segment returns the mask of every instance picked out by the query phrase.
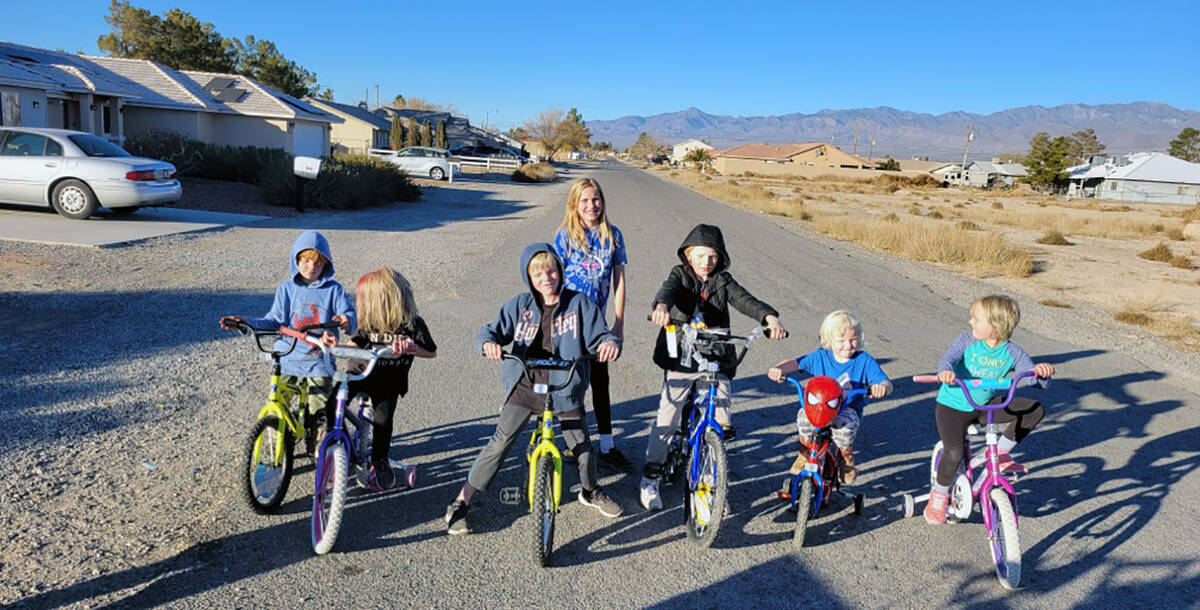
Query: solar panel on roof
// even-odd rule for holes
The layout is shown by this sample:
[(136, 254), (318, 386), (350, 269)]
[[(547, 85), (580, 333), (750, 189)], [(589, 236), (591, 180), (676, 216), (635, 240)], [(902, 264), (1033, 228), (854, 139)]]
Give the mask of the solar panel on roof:
[(213, 77), (204, 88), (211, 91), (214, 90), (220, 90), (228, 88), (234, 83), (234, 79), (227, 77)]
[(235, 88), (228, 88), (222, 90), (215, 95), (215, 101), (228, 102), (236, 101), (241, 98), (243, 94), (247, 93), (247, 90)]

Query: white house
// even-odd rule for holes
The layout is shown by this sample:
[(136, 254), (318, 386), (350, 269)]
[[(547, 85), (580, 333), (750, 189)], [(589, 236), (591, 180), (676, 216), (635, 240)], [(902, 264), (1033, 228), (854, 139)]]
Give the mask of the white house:
[(324, 156), (330, 152), (330, 126), (342, 119), (241, 75), (176, 70), (145, 60), (77, 55), (0, 42), (0, 124), (73, 129), (93, 133), (118, 143), (148, 131), (168, 131), (211, 144), (278, 148), (297, 155)]
[(1027, 173), (1025, 167), (1019, 163), (977, 162), (969, 163), (966, 172), (966, 183), (970, 186), (981, 188), (1008, 188), (1012, 187), (1016, 179), (1025, 177)]
[(710, 145), (697, 139), (689, 139), (687, 141), (674, 145), (669, 160), (673, 164), (683, 163), (686, 157), (691, 151), (700, 149), (712, 151), (714, 148)]
[(1200, 204), (1200, 164), (1188, 162), (1160, 152), (1143, 152), (1093, 159), (1091, 164), (1069, 168), (1068, 196), (1138, 202), (1183, 204), (1192, 205)]

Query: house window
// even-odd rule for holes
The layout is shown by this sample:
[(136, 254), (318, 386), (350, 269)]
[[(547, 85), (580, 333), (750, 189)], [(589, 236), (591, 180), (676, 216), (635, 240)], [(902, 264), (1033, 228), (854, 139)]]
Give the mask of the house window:
[(111, 123), (111, 106), (105, 105), (102, 110), (102, 133), (107, 134), (112, 134)]
[(1110, 191), (1116, 191), (1118, 187), (1118, 183), (1115, 181), (1111, 181), (1110, 184)]
[(1179, 186), (1177, 189), (1177, 194), (1180, 195), (1185, 195), (1189, 194), (1189, 187), (1187, 186)]

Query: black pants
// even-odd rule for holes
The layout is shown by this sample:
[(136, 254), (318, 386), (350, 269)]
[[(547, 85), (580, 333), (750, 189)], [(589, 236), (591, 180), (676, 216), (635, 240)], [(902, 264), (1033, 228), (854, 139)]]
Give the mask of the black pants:
[[(367, 393), (371, 400), (373, 408), (372, 445), (371, 458), (374, 462), (387, 460), (389, 456), (393, 426), (393, 417), (399, 394), (395, 384), (383, 381), (381, 376), (377, 381), (374, 375), (366, 379), (348, 383), (348, 389), (350, 402), (358, 393)], [(336, 407), (336, 398), (339, 387), (336, 383), (325, 408), (327, 426), (333, 426)], [(351, 403), (347, 403), (347, 409), (351, 408)]]
[(590, 374), (590, 385), (592, 393), (592, 402), (598, 434), (612, 434), (612, 420), (609, 390), (610, 379), (609, 374), (609, 366), (607, 362), (599, 362), (593, 361), (591, 365)]
[[(936, 421), (943, 448), (937, 471), (937, 484), (947, 486), (953, 482), (959, 465), (964, 458), (964, 441), (968, 426), (973, 423), (985, 424), (987, 420), (987, 413), (982, 411), (960, 411), (939, 403), (936, 407)], [(1003, 436), (1015, 442), (1020, 442), (1039, 424), (1045, 413), (1039, 402), (1017, 396), (1005, 409), (994, 412), (993, 421), (999, 423), (1012, 422), (1004, 429)], [(1003, 401), (1004, 396), (996, 396), (987, 404), (997, 404)]]
[[(535, 413), (523, 407), (507, 404), (501, 409), (495, 432), (473, 462), (466, 481), (476, 490), (486, 490), (501, 467), (513, 445), (521, 435), (522, 430), (531, 417), (536, 416), (536, 423), (540, 425), (541, 412)], [(598, 485), (585, 419), (581, 417), (573, 419), (559, 419), (563, 438), (567, 447), (573, 451), (577, 457), (581, 486), (588, 491), (595, 489)]]

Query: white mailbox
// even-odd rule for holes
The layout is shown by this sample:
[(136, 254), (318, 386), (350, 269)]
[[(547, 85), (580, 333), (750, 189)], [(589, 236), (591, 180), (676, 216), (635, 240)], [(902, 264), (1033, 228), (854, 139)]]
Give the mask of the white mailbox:
[(321, 168), (322, 160), (318, 158), (303, 156), (296, 156), (294, 159), (294, 174), (300, 178), (311, 179), (316, 179)]

